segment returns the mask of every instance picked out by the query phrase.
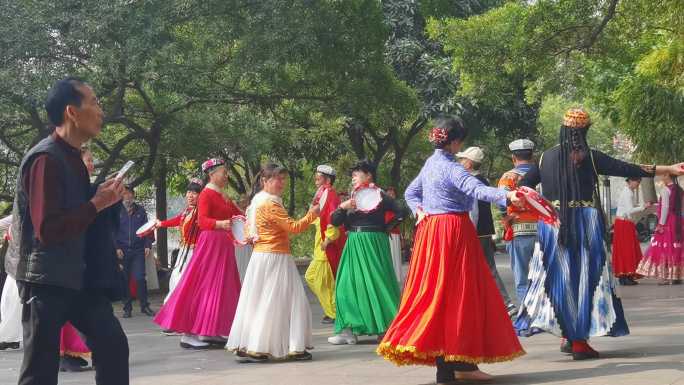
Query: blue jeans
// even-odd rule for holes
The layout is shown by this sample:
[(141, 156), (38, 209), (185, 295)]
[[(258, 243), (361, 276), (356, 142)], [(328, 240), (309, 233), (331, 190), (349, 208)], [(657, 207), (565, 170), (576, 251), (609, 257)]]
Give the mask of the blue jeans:
[(520, 235), (514, 237), (512, 241), (506, 244), (507, 251), (511, 257), (511, 267), (513, 272), (517, 299), (520, 305), (526, 294), (528, 287), (528, 279), (529, 265), (534, 251), (535, 243), (537, 239), (537, 235)]
[(144, 249), (123, 249), (124, 253), (124, 257), (122, 262), (123, 266), (123, 272), (126, 283), (124, 301), (124, 310), (131, 310), (133, 300), (130, 294), (129, 285), (129, 280), (132, 279), (136, 281), (137, 292), (136, 295), (140, 302), (141, 310), (149, 305), (147, 298), (146, 271)]

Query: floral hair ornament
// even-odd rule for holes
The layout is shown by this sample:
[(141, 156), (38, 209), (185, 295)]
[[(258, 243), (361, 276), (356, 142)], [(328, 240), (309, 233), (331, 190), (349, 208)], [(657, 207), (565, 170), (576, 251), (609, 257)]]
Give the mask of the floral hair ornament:
[(582, 129), (587, 128), (591, 125), (591, 121), (589, 116), (587, 112), (582, 109), (576, 108), (570, 109), (565, 113), (563, 120), (563, 126), (571, 128), (578, 128)]
[(432, 144), (437, 145), (443, 144), (447, 141), (448, 137), (448, 134), (447, 129), (439, 127), (433, 127), (430, 132), (428, 139)]
[(198, 178), (191, 178), (189, 182), (192, 184), (196, 184), (200, 186), (203, 186), (204, 184), (202, 180)]
[(215, 167), (220, 166), (225, 164), (225, 161), (221, 159), (216, 158), (212, 158), (204, 162), (201, 167), (203, 172), (207, 173), (209, 171)]

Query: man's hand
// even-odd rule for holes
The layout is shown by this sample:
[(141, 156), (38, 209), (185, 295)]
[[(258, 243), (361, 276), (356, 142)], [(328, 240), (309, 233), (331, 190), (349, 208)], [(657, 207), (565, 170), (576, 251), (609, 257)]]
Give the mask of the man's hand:
[(320, 205), (318, 204), (312, 204), (309, 209), (309, 211), (314, 213), (317, 216), (321, 215), (320, 214)]
[(93, 204), (98, 212), (99, 212), (119, 202), (122, 198), (125, 188), (121, 180), (114, 178), (115, 179), (110, 179), (99, 185), (95, 194), (90, 200)]
[(149, 248), (145, 248), (144, 251), (144, 256), (147, 257), (148, 257), (151, 251), (151, 249)]
[(123, 250), (119, 249), (116, 249), (116, 254), (119, 259), (123, 259), (124, 255), (124, 254)]

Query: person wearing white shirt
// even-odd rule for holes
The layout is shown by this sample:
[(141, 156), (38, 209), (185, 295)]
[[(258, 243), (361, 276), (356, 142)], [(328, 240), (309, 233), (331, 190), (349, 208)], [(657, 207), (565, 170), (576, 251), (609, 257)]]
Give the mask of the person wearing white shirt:
[(616, 220), (615, 220), (612, 244), (612, 261), (614, 274), (622, 285), (635, 285), (639, 283), (635, 280), (643, 276), (636, 273), (637, 268), (639, 263), (643, 257), (633, 216), (645, 210), (647, 206), (640, 197), (639, 192), (640, 178), (627, 178), (626, 185), (619, 195)]

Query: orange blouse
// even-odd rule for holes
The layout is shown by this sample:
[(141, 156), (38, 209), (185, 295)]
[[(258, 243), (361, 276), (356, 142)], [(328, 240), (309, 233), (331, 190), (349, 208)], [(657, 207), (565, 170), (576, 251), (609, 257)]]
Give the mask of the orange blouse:
[(275, 201), (270, 200), (260, 205), (256, 210), (256, 225), (258, 238), (254, 246), (254, 252), (278, 253), (291, 254), (290, 248), (289, 235), (291, 233), (296, 234), (305, 231), (308, 227), (316, 218), (316, 214), (310, 212), (302, 218), (298, 220), (293, 219), (288, 216), (287, 212), (283, 206)]

